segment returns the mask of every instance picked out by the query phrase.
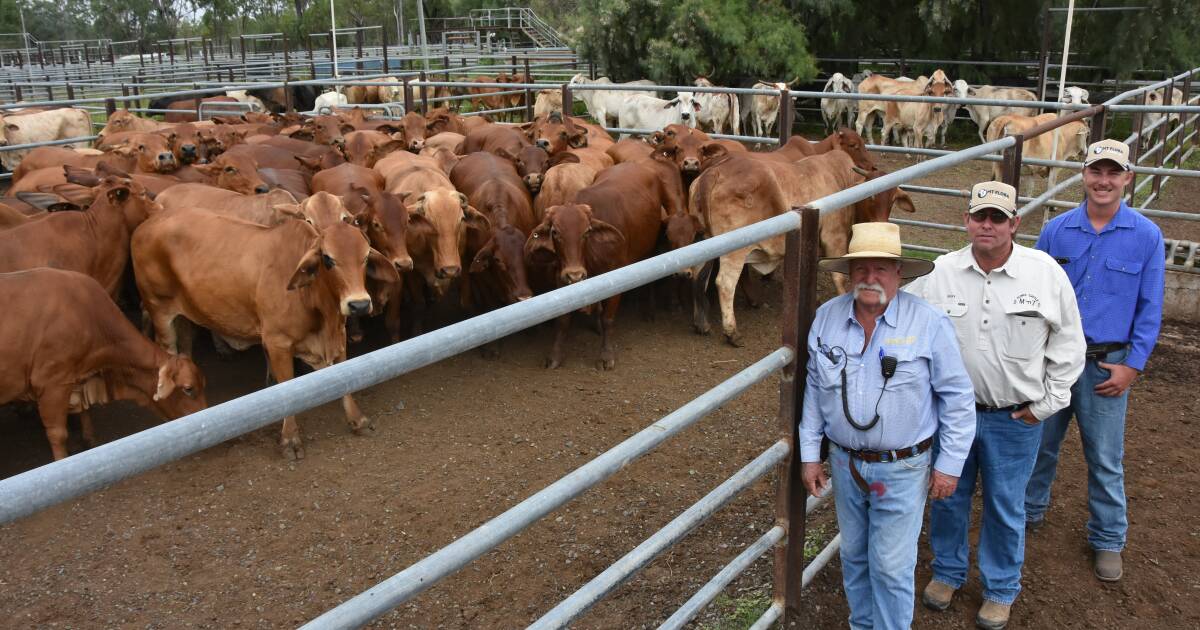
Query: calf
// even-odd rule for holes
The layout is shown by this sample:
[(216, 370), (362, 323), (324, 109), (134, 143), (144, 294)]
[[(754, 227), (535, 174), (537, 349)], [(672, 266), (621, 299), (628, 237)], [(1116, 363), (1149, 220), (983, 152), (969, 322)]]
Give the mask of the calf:
[[(885, 107), (884, 123), (881, 141), (886, 145), (894, 130), (898, 130), (904, 146), (914, 146), (922, 149), (927, 143), (932, 144), (945, 116), (944, 111), (947, 107), (942, 103), (888, 101)], [(942, 71), (938, 68), (926, 82), (919, 81), (895, 89), (889, 93), (898, 95), (942, 97), (952, 93), (953, 85)], [(912, 137), (911, 143), (904, 137)], [(906, 132), (910, 132), (912, 136), (906, 136)]]
[(56, 212), (38, 221), (15, 227), (0, 233), (0, 273), (47, 267), (76, 271), (90, 276), (98, 281), (111, 296), (116, 296), (128, 257), (130, 234), (147, 218), (160, 211), (162, 206), (148, 198), (144, 187), (130, 179), (108, 175), (95, 190), (95, 200), (85, 212)]
[[(167, 354), (143, 336), (131, 325), (97, 281), (81, 273), (42, 268), (0, 275), (0, 300), (9, 305), (0, 327), (0, 404), (22, 399), (35, 402), (55, 460), (67, 458), (67, 413), (85, 411), (87, 398), (82, 396), (85, 383), (99, 378), (121, 387), (114, 395), (146, 404), (168, 418), (178, 418), (205, 408), (205, 377), (190, 359)], [(84, 422), (85, 441), (94, 446), (94, 435), (89, 417)]]
[[(372, 305), (363, 283), (367, 274), (385, 281), (397, 281), (395, 267), (368, 244), (358, 227), (338, 222), (319, 230), (305, 221), (290, 220), (269, 228), (204, 212), (184, 210), (167, 213), (145, 224), (133, 238), (132, 251), (137, 284), (160, 346), (190, 355), (190, 336), (182, 333), (189, 321), (209, 329), (232, 347), (242, 349), (255, 344), (263, 344), (276, 382), (291, 380), (296, 357), (318, 370), (346, 359), (346, 316), (368, 314)], [(303, 458), (304, 451), (294, 415), (284, 419), (280, 445), (288, 457)], [(372, 425), (349, 394), (341, 399), (349, 426), (357, 433)]]
[(279, 135), (284, 135), (301, 140), (306, 140), (318, 145), (336, 145), (341, 146), (345, 144), (345, 134), (356, 130), (353, 126), (344, 122), (336, 116), (328, 115), (321, 115), (305, 119), (302, 124), (281, 130)]

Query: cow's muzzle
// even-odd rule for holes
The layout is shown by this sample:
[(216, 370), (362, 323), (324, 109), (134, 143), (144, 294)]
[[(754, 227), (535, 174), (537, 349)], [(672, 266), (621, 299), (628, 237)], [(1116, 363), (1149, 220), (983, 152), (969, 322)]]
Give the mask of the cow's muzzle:
[(415, 153), (421, 151), (424, 147), (425, 143), (424, 139), (415, 139), (409, 142), (409, 151)]
[(268, 185), (264, 183), (265, 184), (260, 184), (256, 186), (254, 190), (256, 194), (264, 194), (269, 193), (270, 189)]
[(700, 171), (700, 161), (695, 158), (687, 158), (682, 161), (681, 169), (682, 171), (692, 173)]
[(549, 150), (550, 146), (550, 141), (544, 138), (536, 140), (535, 145), (544, 150)]
[(535, 193), (539, 192), (542, 184), (542, 175), (538, 174), (532, 174), (524, 176), (523, 180), (530, 192)]
[(438, 279), (446, 279), (457, 278), (461, 272), (461, 266), (445, 266), (437, 269), (435, 274)]
[(413, 260), (408, 256), (394, 258), (392, 261), (398, 272), (412, 271), (413, 267)]
[(565, 284), (573, 284), (581, 281), (587, 278), (587, 273), (585, 269), (579, 268), (567, 268), (562, 271), (560, 278)]
[(686, 112), (681, 114), (681, 116), (682, 120), (686, 121), (690, 120), (691, 116), (690, 114)]
[(356, 299), (354, 300), (348, 300), (345, 304), (345, 314), (351, 316), (362, 316), (370, 313), (372, 303), (370, 299)]

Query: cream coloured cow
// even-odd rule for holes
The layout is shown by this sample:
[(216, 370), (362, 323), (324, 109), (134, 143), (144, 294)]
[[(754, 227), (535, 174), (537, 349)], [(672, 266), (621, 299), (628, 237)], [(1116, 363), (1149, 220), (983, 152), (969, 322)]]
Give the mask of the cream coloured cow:
[[(4, 115), (0, 109), (0, 147), (33, 143), (88, 136), (92, 134), (92, 121), (87, 111), (73, 108), (64, 108), (19, 115)], [(14, 171), (29, 149), (0, 152), (0, 164), (10, 171)], [(89, 140), (67, 145), (82, 148), (88, 147)]]
[[(1024, 141), (1022, 151), (1022, 159), (1033, 159), (1067, 161), (1077, 156), (1083, 156), (1087, 150), (1090, 131), (1088, 125), (1079, 121), (1073, 121), (1055, 129)], [(990, 142), (1008, 135), (1022, 134), (1036, 126), (1057, 119), (1058, 113), (1046, 113), (1034, 117), (1014, 115), (1003, 115), (993, 120), (988, 129), (986, 140)], [(1034, 173), (1044, 178), (1050, 177), (1050, 166), (1023, 166), (1023, 171)], [(1003, 181), (1003, 164), (997, 161), (993, 166), (993, 180)], [(1054, 136), (1058, 136), (1056, 148), (1051, 152), (1055, 144)]]
[[(841, 126), (843, 117), (845, 118), (845, 126), (849, 127), (853, 125), (856, 111), (856, 101), (848, 99), (821, 98), (821, 110), (827, 133), (831, 133)], [(840, 72), (835, 72), (827, 81), (822, 91), (828, 93), (843, 94), (856, 92), (854, 84)]]
[[(1032, 117), (1037, 115), (1037, 109), (1032, 107), (1023, 107), (1007, 105), (984, 105), (969, 104), (964, 105), (971, 119), (977, 124), (980, 141), (986, 141), (986, 135), (990, 122), (1000, 116), (1009, 114)], [(967, 98), (1006, 100), (1036, 101), (1037, 97), (1033, 92), (1021, 88), (990, 86), (992, 85), (969, 86), (964, 80), (955, 81), (955, 93), (959, 93), (961, 89)]]
[[(702, 92), (694, 94), (694, 99), (701, 106), (696, 116), (698, 125), (704, 130), (716, 133), (725, 133), (728, 128), (736, 135), (740, 135), (740, 108), (738, 96), (731, 94), (726, 94)], [(715, 87), (713, 83), (704, 76), (699, 76), (694, 81), (694, 85), (700, 87)]]

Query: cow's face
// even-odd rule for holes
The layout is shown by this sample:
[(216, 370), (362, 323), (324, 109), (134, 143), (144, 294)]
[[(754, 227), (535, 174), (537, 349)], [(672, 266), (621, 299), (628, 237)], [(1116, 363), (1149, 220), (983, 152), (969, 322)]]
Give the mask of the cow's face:
[(526, 257), (530, 263), (539, 265), (556, 264), (559, 270), (558, 281), (563, 285), (579, 282), (588, 277), (587, 260), (604, 261), (617, 259), (626, 239), (614, 226), (593, 217), (591, 207), (585, 204), (565, 204), (549, 208), (542, 223), (533, 231), (525, 246)]
[(138, 170), (149, 173), (169, 173), (175, 171), (179, 165), (171, 148), (167, 136), (155, 133), (138, 133), (130, 136), (124, 144), (116, 151), (125, 155), (131, 155), (136, 158)]
[(357, 215), (355, 221), (364, 230), (371, 245), (392, 263), (398, 271), (410, 271), (413, 267), (413, 262), (407, 248), (407, 231), (409, 220), (409, 212), (400, 197), (391, 193), (365, 190), (360, 188), (355, 191), (367, 204), (367, 210)]
[(480, 273), (490, 268), (495, 271), (495, 276), (499, 278), (504, 289), (507, 303), (513, 303), (527, 299), (533, 295), (529, 286), (524, 253), (526, 235), (510, 224), (496, 226), (492, 238), (477, 254), (473, 260), (470, 269), (471, 273)]
[(221, 154), (213, 163), (206, 165), (198, 165), (194, 168), (212, 179), (217, 187), (248, 195), (263, 194), (269, 192), (270, 187), (260, 176), (257, 169), (257, 162), (249, 155), (239, 155)]
[(341, 151), (347, 162), (367, 168), (372, 168), (379, 159), (391, 152), (401, 149), (404, 145), (402, 141), (389, 138), (386, 134), (375, 131), (355, 131), (345, 135), (345, 143), (340, 147)]
[[(923, 95), (939, 97), (946, 96), (952, 90), (953, 86), (947, 81), (935, 81), (931, 80), (926, 85)], [(946, 104), (942, 103), (931, 103), (931, 109), (935, 114), (939, 114), (946, 108)]]
[(461, 252), (468, 236), (468, 231), (473, 230), (480, 234), (487, 234), (491, 228), (490, 220), (469, 205), (466, 195), (452, 190), (433, 190), (422, 194), (413, 203), (409, 218), (409, 249), (415, 249), (414, 244), (420, 241), (432, 252), (433, 264), (432, 272), (437, 281), (448, 281), (461, 275), (462, 271)]
[(206, 408), (205, 379), (203, 373), (190, 358), (176, 355), (167, 355), (167, 359), (159, 368), (154, 393), (149, 392), (153, 408), (167, 418), (174, 419), (186, 416)]
[(694, 128), (696, 125), (696, 114), (700, 112), (701, 106), (695, 99), (693, 93), (687, 92), (680, 92), (676, 98), (666, 104), (666, 108), (675, 110), (683, 124)]
[(9, 133), (19, 131), (20, 126), (11, 120), (0, 115), (0, 146), (7, 146), (10, 144)]
[(404, 115), (400, 122), (402, 138), (405, 144), (405, 149), (414, 153), (419, 153), (424, 146), (426, 135), (426, 119), (422, 116), (414, 112), (409, 112)]
[(700, 172), (703, 158), (702, 151), (703, 146), (710, 140), (707, 134), (679, 124), (674, 124), (666, 126), (663, 131), (653, 133), (652, 140), (664, 156), (673, 159), (682, 174), (695, 174)]
[(204, 141), (200, 133), (200, 128), (189, 123), (174, 126), (165, 132), (178, 162), (182, 165), (205, 162), (208, 158), (208, 146)]
[(295, 137), (303, 139), (309, 139), (316, 144), (344, 146), (345, 142), (345, 134), (354, 131), (353, 126), (342, 121), (339, 117), (332, 115), (323, 115), (306, 120), (298, 131), (291, 134)]
[(849, 154), (856, 166), (868, 170), (875, 170), (876, 166), (860, 135), (851, 129), (843, 127), (839, 129), (833, 134), (834, 140), (834, 148), (839, 149)]
[(96, 199), (106, 198), (109, 204), (117, 208), (121, 211), (127, 228), (131, 233), (143, 222), (151, 216), (162, 211), (162, 206), (152, 199), (144, 187), (135, 180), (117, 175), (108, 175), (101, 180), (96, 195)]
[(392, 263), (376, 250), (372, 249), (359, 228), (348, 223), (338, 222), (321, 228), (300, 261), (288, 285), (289, 290), (302, 288), (320, 281), (320, 286), (337, 299), (339, 312), (344, 316), (365, 316), (371, 312), (372, 300), (365, 288), (365, 279), (367, 275), (384, 282), (399, 282), (399, 277)]
[(1075, 86), (1070, 86), (1065, 89), (1065, 93), (1060, 98), (1060, 102), (1071, 104), (1089, 104), (1089, 93), (1086, 89)]
[(587, 146), (587, 130), (574, 124), (569, 118), (564, 118), (560, 113), (553, 113), (546, 116), (539, 117), (532, 122), (523, 125), (527, 138), (534, 144), (550, 154), (554, 155), (571, 148), (581, 148)]
[(523, 148), (513, 160), (515, 166), (519, 175), (531, 194), (537, 194), (540, 190), (546, 170), (549, 168), (550, 156), (545, 150), (536, 146), (528, 146)]

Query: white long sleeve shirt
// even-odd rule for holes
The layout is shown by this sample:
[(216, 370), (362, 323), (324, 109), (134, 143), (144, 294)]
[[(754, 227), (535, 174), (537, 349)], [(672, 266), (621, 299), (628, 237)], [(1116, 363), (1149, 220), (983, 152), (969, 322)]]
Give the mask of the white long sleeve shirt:
[(1073, 287), (1059, 264), (1043, 252), (1016, 244), (1006, 264), (985, 274), (977, 265), (970, 246), (937, 258), (934, 271), (903, 287), (944, 311), (953, 323), (978, 404), (1000, 407), (1031, 401), (1031, 412), (1041, 420), (1070, 404), (1070, 389), (1083, 370), (1086, 345)]

